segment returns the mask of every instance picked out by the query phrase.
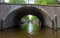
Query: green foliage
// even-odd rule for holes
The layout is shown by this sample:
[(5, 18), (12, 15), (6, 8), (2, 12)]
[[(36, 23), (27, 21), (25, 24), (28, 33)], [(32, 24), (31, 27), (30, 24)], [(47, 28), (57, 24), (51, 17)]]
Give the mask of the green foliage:
[(28, 31), (28, 24), (24, 24), (23, 26), (22, 24), (23, 28), (22, 29), (26, 31)]
[(46, 5), (47, 3), (47, 1), (45, 0), (35, 0), (35, 4)]
[(50, 4), (55, 4), (55, 0), (48, 0), (47, 3)]
[(33, 24), (33, 32), (35, 32), (39, 30), (39, 26), (37, 24)]
[(29, 20), (29, 16), (24, 16), (23, 19), (25, 20)]
[(32, 20), (34, 20), (38, 18), (36, 16), (32, 16)]
[(24, 4), (26, 2), (23, 0), (9, 0), (9, 3), (16, 4)]
[[(54, 0), (34, 0), (34, 4), (44, 5), (48, 5), (51, 4), (49, 5), (53, 4), (57, 4), (55, 2), (57, 1)], [(26, 4), (25, 0), (9, 0), (10, 2), (8, 3), (17, 4)]]
[[(37, 23), (32, 23), (33, 25), (33, 31), (34, 33), (38, 31), (39, 29), (39, 27)], [(22, 29), (26, 31), (28, 31), (29, 25), (27, 21), (26, 23), (22, 24)], [(21, 19), (28, 20), (29, 20), (29, 16), (27, 16), (29, 15), (25, 16)], [(32, 15), (32, 19), (30, 20), (36, 20), (37, 18), (37, 17)]]
[(49, 4), (47, 5), (51, 4), (55, 4), (55, 0), (35, 0), (35, 4), (44, 5), (46, 5)]
[[(27, 15), (28, 16), (24, 16), (23, 19), (25, 20), (29, 20), (29, 16)], [(32, 16), (32, 20), (34, 20), (38, 18), (36, 16)]]

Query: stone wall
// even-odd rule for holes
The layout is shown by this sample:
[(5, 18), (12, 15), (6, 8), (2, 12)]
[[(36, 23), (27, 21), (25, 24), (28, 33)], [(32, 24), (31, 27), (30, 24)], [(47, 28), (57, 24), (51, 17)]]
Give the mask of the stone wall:
[[(46, 19), (45, 19), (47, 26), (52, 28), (52, 25), (50, 24), (50, 20), (49, 20), (48, 16), (52, 19), (54, 19), (54, 15), (58, 15), (57, 16), (58, 21), (57, 19), (58, 24), (58, 28), (60, 28), (60, 6), (43, 6), (31, 5), (17, 5), (5, 4), (0, 4), (0, 19), (4, 21), (3, 25), (3, 29), (4, 28), (12, 27), (13, 25), (14, 24), (9, 25), (13, 19), (11, 19), (9, 22), (9, 18), (7, 21), (6, 19), (7, 17), (10, 18), (13, 18), (14, 15), (11, 16), (12, 17), (8, 17), (9, 15), (10, 13), (11, 15), (12, 11), (17, 10), (19, 8), (26, 6), (30, 6), (35, 7), (39, 9), (44, 11), (45, 12), (44, 15)], [(5, 20), (6, 21), (10, 23), (7, 25), (6, 24)], [(50, 25), (48, 25), (49, 23)], [(47, 21), (47, 19), (48, 19), (48, 20)], [(0, 26), (1, 26), (1, 25), (0, 24)]]

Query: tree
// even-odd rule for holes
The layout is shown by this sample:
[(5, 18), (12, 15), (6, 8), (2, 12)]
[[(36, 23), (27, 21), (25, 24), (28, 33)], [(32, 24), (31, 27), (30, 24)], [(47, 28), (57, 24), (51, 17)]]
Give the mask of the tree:
[(9, 0), (9, 3), (18, 4), (25, 4), (25, 1), (23, 0)]
[[(24, 16), (23, 19), (25, 20), (29, 20), (29, 16), (27, 15), (28, 16)], [(32, 20), (36, 20), (37, 18), (37, 17), (32, 15), (31, 21)]]
[(47, 3), (50, 4), (56, 4), (55, 0), (48, 0)]
[(35, 4), (44, 5), (51, 4), (55, 4), (55, 0), (35, 0)]
[(47, 3), (46, 0), (35, 0), (35, 4), (44, 5), (48, 4)]
[(32, 20), (36, 20), (38, 18), (36, 16), (32, 16)]
[(23, 19), (25, 20), (29, 20), (29, 16), (27, 15), (28, 16), (24, 16)]

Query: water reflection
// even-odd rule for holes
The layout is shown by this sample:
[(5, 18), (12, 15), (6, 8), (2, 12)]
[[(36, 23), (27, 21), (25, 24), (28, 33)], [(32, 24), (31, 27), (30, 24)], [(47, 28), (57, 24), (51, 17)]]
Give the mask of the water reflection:
[[(56, 34), (56, 31), (53, 30), (49, 28), (45, 28), (45, 30), (41, 30), (38, 32), (36, 32), (36, 34), (31, 35), (22, 30), (22, 32), (19, 28), (18, 30), (13, 28), (9, 28), (11, 29), (1, 30), (0, 31), (0, 38), (60, 38), (60, 30), (59, 28)], [(57, 37), (56, 35), (57, 33)]]
[(24, 30), (28, 33), (32, 35), (37, 31), (38, 31), (39, 27), (39, 22), (38, 24), (39, 20), (36, 16), (30, 15), (28, 15), (22, 18), (22, 24), (21, 25), (23, 30)]
[(33, 34), (33, 24), (30, 22), (29, 21), (28, 28), (28, 33)]
[(36, 22), (33, 20), (29, 20), (23, 24), (21, 24), (23, 30), (30, 34), (31, 35), (32, 35), (39, 30), (39, 25), (37, 20)]

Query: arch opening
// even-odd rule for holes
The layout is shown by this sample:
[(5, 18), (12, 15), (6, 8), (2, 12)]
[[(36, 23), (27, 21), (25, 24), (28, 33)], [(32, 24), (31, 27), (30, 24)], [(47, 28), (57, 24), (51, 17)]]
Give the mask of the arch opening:
[[(47, 15), (49, 15), (45, 13), (47, 12), (45, 12), (41, 9), (39, 9), (35, 7), (25, 6), (27, 7), (21, 7), (15, 10), (14, 10), (6, 17), (5, 22), (4, 24), (6, 28), (7, 28), (15, 26), (19, 26), (19, 21), (20, 23), (21, 18), (27, 15), (34, 15), (35, 16), (40, 20), (41, 24), (41, 28), (45, 28), (44, 27), (52, 24), (48, 24), (50, 23), (50, 21)], [(10, 24), (10, 25), (9, 26), (9, 24)], [(9, 27), (7, 27), (7, 26), (8, 26)]]
[(41, 28), (44, 28), (45, 27), (44, 23), (45, 24), (44, 16), (43, 15), (40, 10), (39, 10), (34, 7), (23, 7), (19, 9), (14, 11), (15, 13), (16, 11), (15, 15), (16, 14), (14, 18), (14, 23), (16, 26), (20, 24), (17, 24), (20, 22), (18, 21), (22, 19), (21, 18), (27, 15), (33, 15), (37, 17), (37, 19), (38, 17), (41, 22)]
[(22, 18), (19, 24), (21, 27), (21, 29), (29, 33), (29, 34), (39, 31), (40, 25), (41, 27), (41, 22), (38, 20), (40, 19), (33, 15), (27, 15), (23, 17)]

